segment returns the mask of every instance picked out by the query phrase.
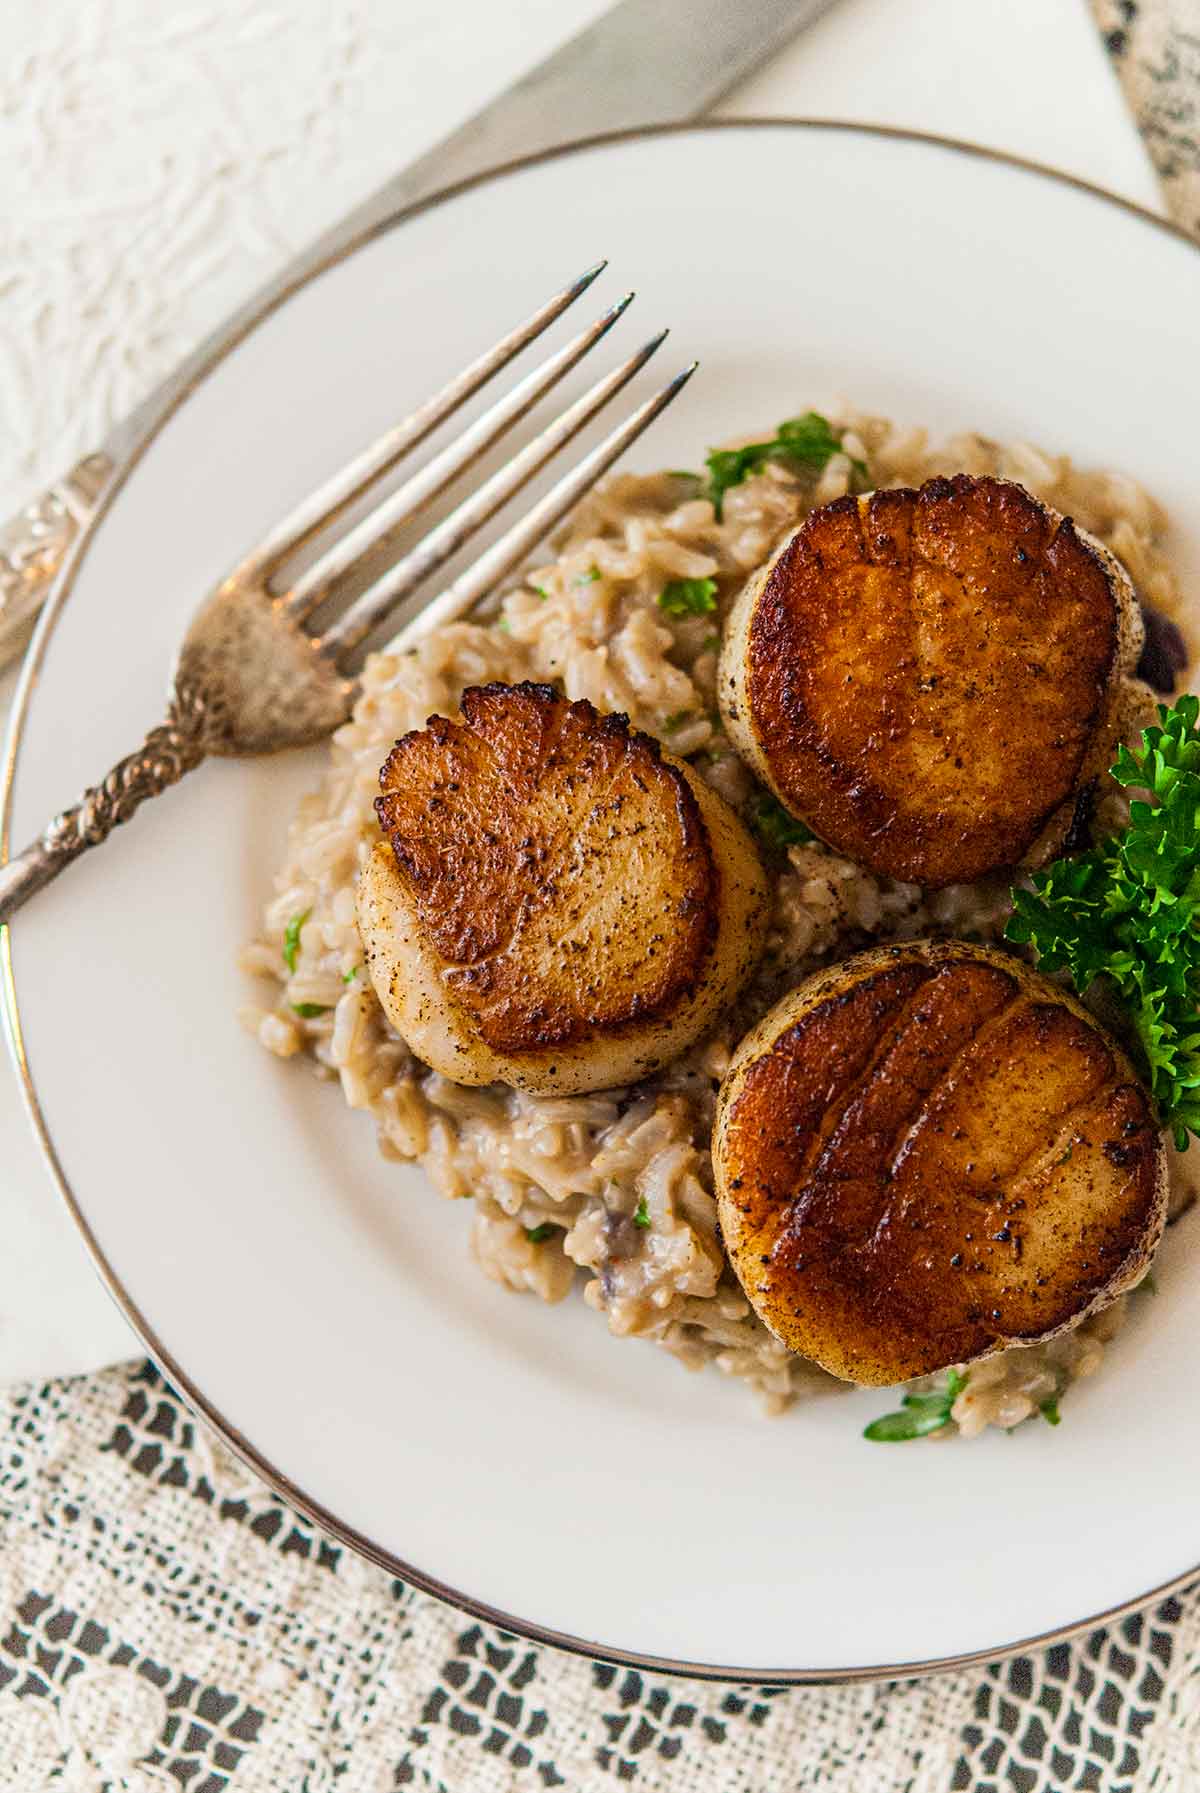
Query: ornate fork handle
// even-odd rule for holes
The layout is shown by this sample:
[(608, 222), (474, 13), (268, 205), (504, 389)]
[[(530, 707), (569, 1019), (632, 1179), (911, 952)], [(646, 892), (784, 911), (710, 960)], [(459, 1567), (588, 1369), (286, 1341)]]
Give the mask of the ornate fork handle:
[(173, 692), (166, 720), (148, 733), (140, 748), (117, 763), (101, 784), (87, 790), (79, 802), (54, 818), (36, 841), (0, 869), (0, 926), (7, 922), (29, 897), (53, 880), (66, 866), (90, 848), (103, 842), (114, 828), (130, 819), (142, 803), (172, 786), (207, 757), (209, 713), (207, 701), (199, 691), (184, 688)]

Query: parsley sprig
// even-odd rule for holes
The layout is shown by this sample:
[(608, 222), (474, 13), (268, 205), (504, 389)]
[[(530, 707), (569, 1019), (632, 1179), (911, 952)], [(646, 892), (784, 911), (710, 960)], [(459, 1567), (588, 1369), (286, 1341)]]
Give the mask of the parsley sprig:
[(787, 847), (806, 843), (814, 838), (811, 830), (787, 811), (779, 800), (769, 793), (763, 793), (756, 801), (751, 812), (752, 825), (762, 840), (769, 846), (780, 852), (786, 851)]
[(656, 601), (665, 614), (674, 617), (709, 614), (717, 609), (716, 581), (709, 577), (676, 580), (668, 583), (659, 594)]
[(310, 908), (291, 917), (286, 926), (282, 951), (282, 956), (289, 973), (295, 973), (296, 962), (300, 941), (300, 931), (311, 915), (313, 910)]
[(1111, 773), (1119, 783), (1148, 793), (1131, 801), (1129, 825), (1078, 857), (1061, 859), (1033, 877), (1033, 890), (1016, 889), (1007, 938), (1033, 947), (1043, 971), (1067, 970), (1081, 995), (1098, 979), (1105, 978), (1127, 1015), (1141, 1049), (1152, 1095), (1181, 1150), (1190, 1133), (1200, 1134), (1200, 729), (1200, 700), (1187, 693), (1170, 709), (1159, 705), (1160, 725), (1146, 729), (1140, 753), (1122, 747)]
[[(718, 449), (710, 452), (706, 462), (709, 475), (708, 496), (712, 501), (717, 519), (722, 518), (724, 495), (729, 488), (740, 483), (771, 460), (821, 471), (832, 456), (842, 450), (842, 440), (823, 415), (810, 410), (799, 417), (780, 423), (774, 438), (733, 449)], [(865, 462), (852, 458), (851, 465), (861, 476), (868, 477), (868, 471)]]
[(948, 1372), (945, 1384), (939, 1389), (923, 1394), (911, 1394), (903, 1397), (901, 1409), (882, 1416), (866, 1427), (863, 1436), (873, 1442), (900, 1442), (922, 1437), (940, 1430), (950, 1423), (953, 1404), (967, 1384), (967, 1375), (952, 1369)]

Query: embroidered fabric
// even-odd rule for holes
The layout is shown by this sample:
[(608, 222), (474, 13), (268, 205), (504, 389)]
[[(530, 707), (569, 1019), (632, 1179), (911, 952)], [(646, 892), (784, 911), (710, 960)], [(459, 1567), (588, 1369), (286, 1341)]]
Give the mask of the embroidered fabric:
[(1091, 0), (1092, 8), (1131, 109), (1162, 184), (1167, 206), (1176, 222), (1200, 239), (1200, 12), (1194, 0)]

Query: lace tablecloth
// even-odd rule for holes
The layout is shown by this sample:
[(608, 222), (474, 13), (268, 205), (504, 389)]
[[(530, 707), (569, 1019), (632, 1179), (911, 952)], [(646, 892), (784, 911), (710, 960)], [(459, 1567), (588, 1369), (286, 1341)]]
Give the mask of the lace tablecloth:
[[(602, 1789), (631, 1783), (650, 1793), (770, 1793), (822, 1787), (849, 1793), (1056, 1793), (1069, 1788), (1187, 1793), (1200, 1786), (1200, 1590), (1077, 1641), (986, 1669), (903, 1683), (787, 1690), (685, 1681), (613, 1668), (539, 1648), (471, 1619), (367, 1565), (315, 1530), (212, 1442), (150, 1366), (136, 1365), (0, 1395), (4, 1440), (0, 1471), (0, 1793), (94, 1792), (375, 1793), (408, 1786), (465, 1793), (536, 1793), (541, 1788)], [(1093, 0), (1096, 16), (1177, 218), (1200, 237), (1200, 4), (1195, 0)], [(129, 329), (111, 351), (130, 354), (130, 393), (138, 386), (136, 354), (160, 327), (124, 271), (103, 275), (129, 297)], [(54, 373), (87, 393), (90, 369), (51, 361), (32, 371), (0, 355), (0, 375), (19, 384)], [(155, 227), (186, 249), (189, 230), (213, 241), (210, 220), (162, 215)], [(270, 23), (239, 52), (269, 85)], [(95, 4), (87, 53), (102, 55), (106, 5)], [(356, 79), (350, 56), (328, 68), (330, 82)], [(189, 31), (181, 12), (163, 9), (160, 30)], [(85, 150), (87, 120), (71, 122), (69, 92), (57, 98)], [(318, 118), (306, 154), (323, 155)], [(244, 206), (239, 227), (254, 231), (254, 206)]]
[(1193, 1592), (1074, 1643), (977, 1671), (890, 1684), (788, 1690), (683, 1680), (590, 1663), (485, 1626), (380, 1572), (326, 1538), (215, 1444), (148, 1364), (11, 1392), (3, 1401), (0, 1580), (0, 1788), (3, 1792), (180, 1793), (380, 1793), (405, 1786), (445, 1793), (538, 1793), (555, 1786), (595, 1793), (633, 1783), (645, 1793), (776, 1793), (827, 1788), (842, 1793), (1063, 1793), (1069, 1788), (1193, 1791), (1200, 1782), (1200, 1598)]

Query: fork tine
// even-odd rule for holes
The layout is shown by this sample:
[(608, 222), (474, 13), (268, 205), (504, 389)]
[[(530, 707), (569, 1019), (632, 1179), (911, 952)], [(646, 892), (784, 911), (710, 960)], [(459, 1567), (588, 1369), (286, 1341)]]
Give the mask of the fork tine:
[(537, 474), (561, 447), (575, 436), (654, 354), (668, 333), (664, 330), (591, 388), (442, 521), (412, 551), (370, 585), (317, 642), (322, 652), (335, 658), (358, 646), (387, 614), (451, 556)]
[(415, 645), (427, 632), (459, 618), (492, 591), (503, 578), (526, 560), (536, 546), (680, 392), (699, 365), (695, 360), (642, 405), (572, 469), (523, 518), (492, 545), (441, 594), (411, 619), (388, 645), (392, 651), (403, 651)]
[(317, 607), (338, 579), (387, 535), (412, 518), (486, 452), (589, 352), (617, 321), (635, 297), (631, 292), (524, 378), (459, 437), (382, 502), (299, 576), (279, 601), (281, 609), (300, 621)]
[(393, 467), (559, 317), (588, 288), (608, 264), (602, 259), (577, 277), (468, 366), (436, 394), (353, 459), (305, 499), (264, 538), (238, 570), (238, 577), (264, 577), (348, 506), (378, 478)]

